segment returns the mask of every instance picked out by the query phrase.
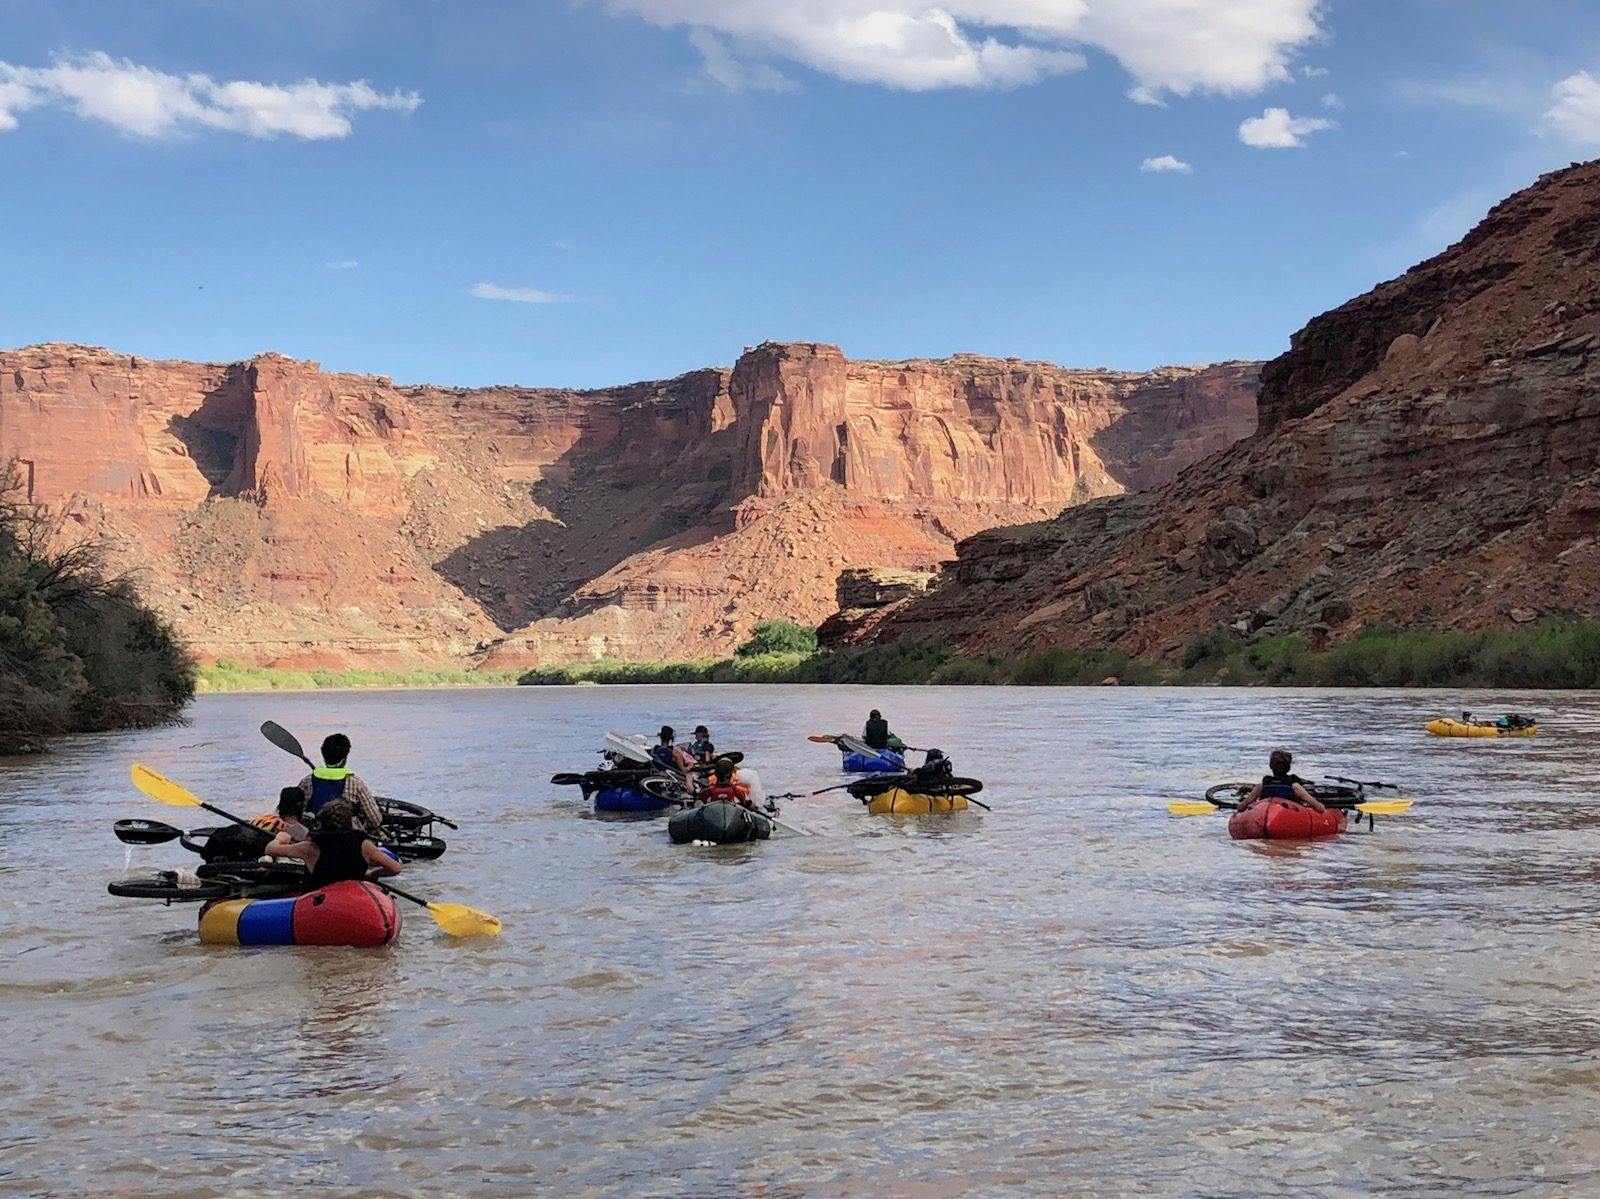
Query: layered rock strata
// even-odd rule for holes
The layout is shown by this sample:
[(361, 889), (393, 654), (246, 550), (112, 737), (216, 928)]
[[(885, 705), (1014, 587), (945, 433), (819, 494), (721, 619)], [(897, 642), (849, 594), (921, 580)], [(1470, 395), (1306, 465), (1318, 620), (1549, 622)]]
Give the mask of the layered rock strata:
[(1258, 428), (1250, 438), (1196, 464), (1162, 487), (1071, 508), (1052, 520), (987, 531), (964, 543), (930, 594), (832, 626), (835, 641), (934, 637), (975, 653), (1024, 653), (1055, 645), (1114, 646), (1144, 655), (1174, 656), (1191, 637), (1222, 624), (1251, 639), (1289, 631), (1335, 642), (1371, 625), (1478, 628), (1550, 614), (1593, 616), (1600, 600), (1600, 164), (1587, 162), (1547, 176), (1499, 205), (1463, 242), (1311, 323), (1293, 338), (1289, 352), (1263, 367)]
[(511, 666), (603, 656), (648, 659), (726, 654), (759, 618), (782, 616), (813, 623), (834, 609), (838, 573), (856, 565), (930, 569), (972, 533), (1170, 477), (1179, 467), (1234, 440), (1254, 425), (1254, 363), (1127, 373), (970, 356), (898, 363), (849, 362), (835, 346), (768, 343), (747, 351), (734, 366), (602, 390), (410, 387), (269, 354), (233, 365), (154, 361), (81, 346), (47, 345), (0, 353), (0, 457), (16, 458), (31, 497), (62, 511), (75, 535), (95, 534), (204, 658), (300, 667), (465, 662)]

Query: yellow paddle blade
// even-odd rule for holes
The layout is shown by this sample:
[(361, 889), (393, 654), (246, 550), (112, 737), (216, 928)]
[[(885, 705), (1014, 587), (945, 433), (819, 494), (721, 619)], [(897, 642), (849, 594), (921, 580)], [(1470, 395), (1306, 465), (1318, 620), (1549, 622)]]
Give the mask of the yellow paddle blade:
[(180, 807), (201, 807), (203, 802), (184, 787), (172, 781), (145, 765), (135, 764), (131, 769), (131, 779), (136, 788), (149, 797), (166, 805)]
[(1363, 802), (1356, 805), (1357, 810), (1364, 813), (1390, 815), (1401, 814), (1409, 810), (1413, 805), (1414, 801), (1409, 799), (1388, 800)]
[(503, 923), (496, 917), (487, 913), (464, 905), (453, 903), (430, 902), (426, 905), (439, 927), (449, 935), (458, 937), (477, 936), (494, 936), (499, 934)]
[(807, 737), (808, 740), (813, 742), (831, 744), (835, 743), (839, 735), (832, 735), (812, 734)]
[(1209, 814), (1219, 810), (1218, 806), (1207, 801), (1173, 801), (1168, 803), (1167, 809), (1172, 815), (1187, 816)]

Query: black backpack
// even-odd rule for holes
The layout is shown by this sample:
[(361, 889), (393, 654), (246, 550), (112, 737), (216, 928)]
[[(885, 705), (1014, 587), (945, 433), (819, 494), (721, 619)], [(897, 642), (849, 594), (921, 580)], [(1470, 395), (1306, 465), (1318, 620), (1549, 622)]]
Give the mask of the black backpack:
[(248, 828), (238, 825), (229, 825), (214, 832), (201, 847), (201, 856), (205, 862), (254, 860), (262, 855), (273, 837), (265, 831), (254, 827)]

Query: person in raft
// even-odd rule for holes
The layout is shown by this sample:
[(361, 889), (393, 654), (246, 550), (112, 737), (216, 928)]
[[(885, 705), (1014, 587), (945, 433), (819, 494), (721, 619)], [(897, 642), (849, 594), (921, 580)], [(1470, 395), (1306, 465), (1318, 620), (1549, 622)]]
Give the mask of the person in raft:
[(305, 792), (298, 786), (282, 788), (276, 812), (252, 819), (252, 824), (286, 843), (305, 841), (309, 836), (309, 830), (303, 822), (306, 799)]
[(1287, 749), (1281, 748), (1272, 751), (1268, 761), (1272, 773), (1262, 780), (1237, 807), (1241, 812), (1266, 799), (1293, 799), (1318, 812), (1326, 811), (1325, 806), (1309, 793), (1299, 778), (1291, 773), (1292, 755)]
[(864, 727), (863, 738), (867, 745), (876, 750), (882, 750), (890, 747), (894, 739), (887, 722), (882, 716), (879, 710), (873, 708)]
[(736, 765), (727, 758), (720, 758), (713, 763), (711, 780), (696, 796), (697, 803), (704, 804), (718, 801), (733, 802), (754, 810), (755, 804), (751, 799), (747, 788), (735, 782)]
[(365, 879), (373, 867), (383, 876), (399, 875), (402, 869), (398, 861), (379, 847), (365, 830), (357, 826), (354, 807), (347, 799), (337, 799), (325, 805), (319, 815), (319, 828), (303, 842), (287, 842), (281, 839), (274, 840), (267, 848), (267, 854), (275, 858), (288, 858), (304, 862), (309, 870), (309, 881), (314, 889), (338, 882)]
[(695, 727), (694, 734), (695, 739), (688, 744), (687, 752), (696, 764), (710, 763), (716, 758), (715, 747), (710, 738), (709, 729), (703, 725)]
[(306, 811), (320, 818), (323, 807), (334, 800), (343, 799), (350, 802), (358, 820), (370, 833), (378, 834), (382, 827), (382, 813), (371, 790), (363, 780), (346, 766), (352, 748), (350, 739), (345, 734), (337, 733), (326, 737), (320, 746), (324, 764), (302, 779), (299, 786), (306, 799)]
[(652, 760), (659, 768), (685, 774), (692, 768), (694, 762), (689, 753), (675, 744), (675, 730), (670, 726), (662, 726), (659, 735), (659, 743), (651, 748), (649, 752)]
[(928, 749), (923, 765), (913, 768), (912, 774), (918, 782), (939, 782), (953, 777), (953, 763), (940, 749)]

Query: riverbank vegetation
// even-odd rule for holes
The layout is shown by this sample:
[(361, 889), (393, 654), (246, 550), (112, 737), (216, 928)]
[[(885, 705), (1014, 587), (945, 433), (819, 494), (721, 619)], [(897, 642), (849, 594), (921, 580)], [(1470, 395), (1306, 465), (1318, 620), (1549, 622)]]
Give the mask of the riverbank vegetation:
[(519, 682), (519, 671), (473, 671), (462, 668), (416, 669), (412, 670), (338, 669), (292, 670), (244, 665), (226, 659), (198, 668), (198, 689), (203, 692), (226, 692), (280, 690), (286, 691), (361, 688), (422, 688), (456, 686), (508, 686)]
[(521, 676), (525, 685), (589, 683), (829, 683), (984, 685), (1092, 685), (1111, 680), (1130, 685), (1584, 688), (1600, 688), (1600, 621), (1550, 620), (1536, 624), (1476, 631), (1366, 630), (1350, 641), (1316, 652), (1302, 636), (1284, 635), (1250, 642), (1221, 627), (1192, 640), (1176, 663), (1151, 662), (1119, 651), (1057, 647), (1018, 657), (962, 657), (943, 644), (913, 641), (838, 650), (772, 652), (741, 647), (732, 659), (636, 664), (606, 660), (536, 669)]
[(13, 466), (0, 471), (0, 754), (38, 751), (54, 735), (161, 724), (178, 718), (195, 690), (193, 666), (171, 627), (140, 602), (129, 582), (106, 571), (102, 548), (90, 538), (64, 542), (52, 515), (28, 500)]

